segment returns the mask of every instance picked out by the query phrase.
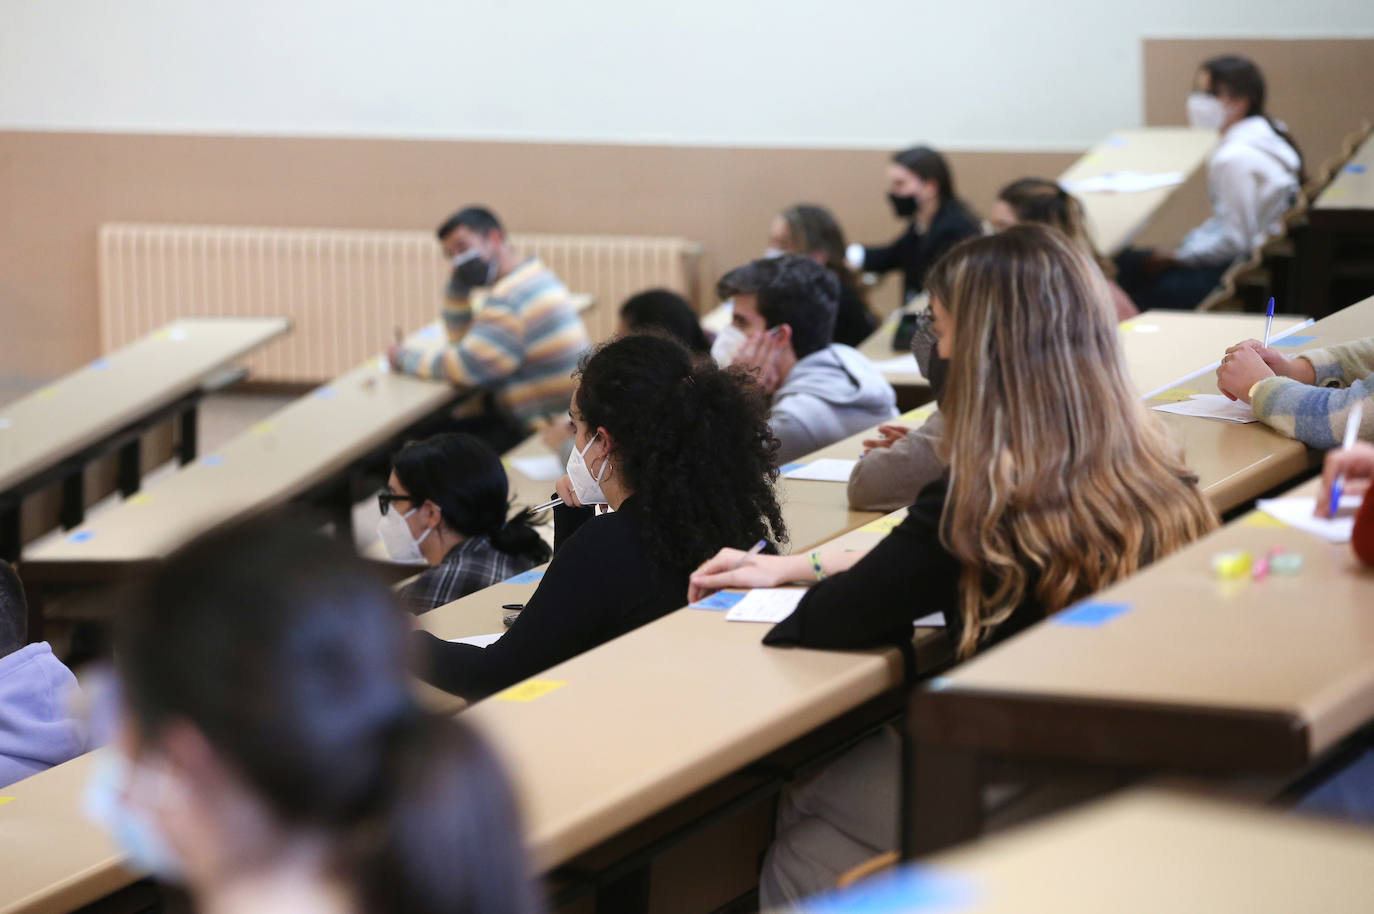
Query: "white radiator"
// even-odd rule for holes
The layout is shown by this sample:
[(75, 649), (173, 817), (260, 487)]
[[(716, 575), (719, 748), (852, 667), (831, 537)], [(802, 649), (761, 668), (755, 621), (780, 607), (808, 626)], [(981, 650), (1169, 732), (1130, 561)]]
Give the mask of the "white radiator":
[[(99, 304), (102, 347), (108, 352), (177, 317), (207, 315), (290, 316), (295, 332), (267, 346), (248, 360), (255, 380), (316, 383), (332, 377), (382, 349), (393, 337), (395, 326), (410, 330), (436, 318), (449, 269), (433, 236), (429, 232), (114, 223), (100, 226), (98, 246)], [(592, 295), (595, 304), (582, 315), (594, 340), (604, 339), (614, 330), (616, 309), (626, 296), (659, 285), (695, 298), (700, 246), (680, 238), (512, 234), (511, 243), (522, 253), (539, 255), (572, 292)]]

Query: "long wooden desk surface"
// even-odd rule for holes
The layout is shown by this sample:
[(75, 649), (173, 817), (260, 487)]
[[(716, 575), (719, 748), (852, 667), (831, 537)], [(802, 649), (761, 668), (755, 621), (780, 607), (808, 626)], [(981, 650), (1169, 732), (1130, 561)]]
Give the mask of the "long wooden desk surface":
[[(156, 559), (221, 521), (282, 502), (343, 470), (354, 460), (455, 398), (455, 389), (445, 382), (427, 381), (381, 370), (375, 357), (279, 410), (212, 454), (204, 455), (148, 492), (135, 496), (61, 537), (28, 551), (24, 561), (30, 568), (52, 563), (127, 562)], [(436, 338), (428, 327), (412, 337), (419, 346)]]
[[(835, 898), (867, 913), (925, 911), (965, 914), (1022, 914), (1039, 911), (1060, 914), (1157, 914), (1161, 912), (1207, 912), (1211, 914), (1285, 914), (1293, 912), (1341, 914), (1369, 909), (1374, 894), (1374, 834), (1365, 829), (1154, 789), (1132, 791), (935, 856), (922, 863), (907, 891), (892, 897), (892, 903), (858, 904), (861, 898), (882, 884), (879, 877)], [(921, 889), (935, 893), (925, 899), (915, 893)], [(923, 904), (944, 897), (950, 904)], [(848, 909), (842, 903), (825, 911)]]
[[(1150, 173), (1179, 172), (1186, 179), (1200, 166), (1217, 141), (1217, 132), (1173, 127), (1155, 127), (1115, 131), (1091, 149), (1058, 177), (1061, 183), (1075, 182), (1115, 172), (1130, 171)], [(1085, 208), (1090, 233), (1098, 250), (1112, 256), (1128, 245), (1181, 184), (1138, 193), (1074, 192)]]
[(0, 491), (52, 465), (191, 392), (214, 373), (292, 328), (289, 320), (282, 318), (192, 318), (175, 321), (15, 402), (0, 407)]
[(1358, 209), (1365, 210), (1374, 209), (1374, 133), (1364, 141), (1353, 157), (1338, 171), (1334, 179), (1321, 193), (1311, 209), (1319, 220), (1329, 211)]

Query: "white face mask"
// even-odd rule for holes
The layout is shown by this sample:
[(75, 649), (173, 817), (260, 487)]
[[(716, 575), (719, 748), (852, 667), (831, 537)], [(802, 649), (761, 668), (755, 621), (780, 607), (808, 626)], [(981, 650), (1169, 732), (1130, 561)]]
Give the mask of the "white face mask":
[(719, 367), (724, 368), (729, 367), (738, 351), (748, 338), (746, 334), (732, 323), (724, 327), (718, 334), (711, 347), (710, 354)]
[(180, 788), (169, 774), (147, 769), (130, 761), (118, 750), (106, 748), (98, 751), (84, 794), (84, 807), (87, 817), (101, 826), (127, 855), (133, 869), (146, 871), (162, 881), (177, 882), (183, 877), (185, 866), (178, 853), (163, 834), (155, 818), (146, 811), (129, 805), (125, 798), (136, 787), (142, 793), (151, 792), (165, 798)]
[(762, 256), (765, 259), (774, 259), (785, 255), (787, 251), (774, 247), (767, 247)]
[(608, 500), (600, 486), (610, 466), (609, 458), (604, 459), (600, 470), (594, 478), (585, 461), (585, 454), (597, 437), (595, 434), (581, 450), (574, 447), (569, 456), (566, 466), (568, 476), (578, 500), (584, 505), (608, 504)]
[(413, 508), (405, 514), (399, 513), (393, 508), (379, 518), (377, 531), (389, 557), (394, 562), (406, 564), (422, 564), (426, 562), (418, 546), (426, 539), (434, 528), (427, 528), (417, 541), (412, 535), (406, 522), (419, 508)]
[(1186, 105), (1188, 122), (1191, 127), (1198, 129), (1220, 130), (1225, 122), (1226, 114), (1223, 104), (1217, 96), (1202, 92), (1195, 92), (1189, 94)]

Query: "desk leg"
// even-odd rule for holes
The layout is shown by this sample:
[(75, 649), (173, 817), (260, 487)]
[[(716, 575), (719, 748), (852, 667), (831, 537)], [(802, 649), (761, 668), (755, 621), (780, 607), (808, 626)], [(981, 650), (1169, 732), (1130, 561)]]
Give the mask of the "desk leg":
[(60, 518), (63, 528), (69, 530), (81, 524), (84, 519), (84, 466), (77, 466), (62, 482), (62, 490), (60, 514)]
[(22, 561), (16, 568), (24, 588), (27, 606), (27, 626), (26, 637), (28, 643), (44, 640), (45, 591), (41, 581), (34, 578), (25, 565)]
[(904, 812), (903, 837), (908, 842), (903, 849), (904, 859), (920, 857), (976, 837), (981, 832), (982, 804), (982, 787), (977, 756), (970, 752), (927, 742), (916, 741), (912, 744)]
[(179, 464), (183, 466), (195, 460), (198, 453), (198, 406), (194, 403), (179, 415), (179, 430), (178, 453)]
[(650, 906), (651, 864), (646, 864), (599, 887), (596, 892), (595, 911), (599, 914), (641, 914), (648, 911)]
[(1287, 310), (1297, 313), (1303, 313), (1318, 319), (1328, 315), (1331, 310), (1331, 276), (1334, 259), (1333, 253), (1335, 233), (1331, 230), (1309, 225), (1303, 237), (1296, 273), (1291, 283), (1296, 293), (1296, 299)]
[(12, 563), (18, 560), (22, 551), (22, 501), (17, 500), (0, 503), (0, 559)]
[(137, 437), (120, 447), (118, 454), (117, 484), (121, 495), (126, 498), (138, 492), (141, 486), (141, 477), (142, 439)]

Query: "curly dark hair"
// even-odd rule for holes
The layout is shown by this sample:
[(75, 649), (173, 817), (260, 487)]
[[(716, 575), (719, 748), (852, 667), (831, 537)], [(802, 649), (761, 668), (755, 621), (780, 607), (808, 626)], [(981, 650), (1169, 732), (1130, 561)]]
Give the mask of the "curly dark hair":
[(599, 346), (583, 357), (577, 374), (580, 384), (573, 402), (574, 412), (593, 429), (604, 426), (615, 442), (613, 465), (633, 494), (646, 521), (644, 535), (651, 560), (659, 568), (692, 569), (724, 547), (749, 548), (761, 538), (776, 544), (786, 541), (785, 526), (773, 487), (778, 475), (773, 458), (778, 445), (768, 423), (769, 399), (751, 376), (737, 369), (722, 370), (708, 359), (695, 359), (678, 340), (651, 333), (631, 335)]

